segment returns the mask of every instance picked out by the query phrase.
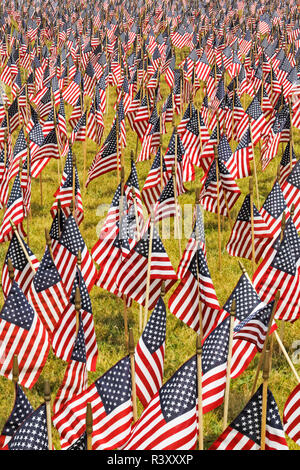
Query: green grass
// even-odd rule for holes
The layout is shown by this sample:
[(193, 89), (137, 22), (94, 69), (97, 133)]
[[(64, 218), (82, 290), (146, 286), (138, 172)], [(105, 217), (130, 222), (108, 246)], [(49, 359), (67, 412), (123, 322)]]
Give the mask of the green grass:
[[(122, 300), (96, 286), (91, 290), (91, 295), (97, 339), (99, 348), (99, 357), (96, 373), (89, 373), (90, 384), (127, 353), (124, 334), (123, 309)], [(217, 215), (205, 212), (205, 229), (208, 264), (220, 305), (224, 303), (234, 288), (241, 274), (237, 259), (232, 257), (226, 252), (225, 247), (230, 235), (230, 227), (227, 219), (222, 221), (222, 267), (218, 267)], [(83, 145), (77, 142), (74, 146), (83, 197), (85, 217), (79, 228), (89, 249), (97, 242), (96, 226), (101, 220), (96, 210), (99, 204), (110, 203), (117, 186), (117, 177), (115, 171), (93, 181), (85, 192), (82, 179), (83, 169)], [(40, 183), (35, 179), (32, 184), (32, 218), (29, 225), (30, 247), (40, 260), (45, 249), (44, 228), (50, 228), (51, 218), (49, 211), (54, 199), (53, 195), (58, 186), (57, 161), (51, 161), (43, 173), (43, 205), (40, 199)], [(195, 351), (196, 334), (168, 311), (167, 318), (167, 331), (164, 380), (167, 380)], [(297, 383), (284, 358), (275, 345), (273, 359), (273, 365), (270, 377), (270, 386), (282, 414), (284, 403)], [(25, 390), (32, 404), (36, 407), (43, 402), (43, 384), (45, 379), (50, 381), (53, 400), (60, 385), (67, 364), (50, 353), (45, 367), (33, 390)], [(238, 379), (232, 380), (229, 409), (229, 422), (240, 412), (248, 400), (255, 374), (258, 357), (256, 357), (245, 372)], [(281, 147), (278, 155), (269, 165), (265, 172), (260, 171), (259, 152), (257, 147), (256, 156), (261, 206), (273, 183), (281, 155)], [(204, 416), (204, 440), (205, 448), (209, 447), (222, 431), (222, 418), (223, 406)], [(12, 382), (0, 376), (0, 428), (4, 424), (11, 410), (14, 396)], [(136, 136), (127, 123), (127, 146), (124, 150), (125, 170), (125, 179), (130, 174), (130, 152), (136, 147)], [(300, 327), (298, 323), (285, 325), (284, 345), (291, 356), (291, 343), (300, 337)], [(195, 182), (186, 184), (187, 192), (178, 199), (181, 204), (193, 204), (195, 199), (195, 187), (200, 186), (201, 170), (197, 170)], [(162, 241), (176, 271), (179, 261), (178, 242), (172, 239)], [(129, 327), (133, 328), (135, 340), (139, 338), (138, 325), (139, 306), (135, 303), (129, 310)], [(105, 118), (105, 138), (109, 131), (114, 115), (113, 105), (117, 94), (111, 88), (109, 98), (109, 111)], [(232, 212), (233, 222), (248, 190), (248, 180), (237, 181), (242, 193)], [(147, 162), (137, 164), (140, 188), (142, 188), (151, 164)], [(98, 149), (94, 142), (88, 141), (87, 150), (87, 166), (90, 165)], [(296, 155), (300, 153), (300, 132), (294, 128), (295, 147)], [(166, 149), (173, 127), (168, 123), (167, 134), (163, 136), (163, 149)], [(0, 259), (2, 263), (8, 247), (8, 243), (0, 245)], [(162, 93), (164, 100), (169, 91), (167, 86), (162, 78)], [(251, 262), (242, 260), (250, 276), (252, 273)], [(59, 448), (59, 440), (57, 432), (53, 429), (55, 447)], [(198, 92), (196, 96), (196, 105), (201, 105), (202, 95)], [(289, 445), (291, 449), (299, 448), (289, 439)], [(187, 239), (181, 239), (181, 248), (184, 249)], [(173, 289), (164, 297), (167, 303)], [(67, 105), (67, 117), (72, 111)], [(139, 414), (143, 410), (139, 403)], [(177, 116), (176, 125), (180, 121)]]

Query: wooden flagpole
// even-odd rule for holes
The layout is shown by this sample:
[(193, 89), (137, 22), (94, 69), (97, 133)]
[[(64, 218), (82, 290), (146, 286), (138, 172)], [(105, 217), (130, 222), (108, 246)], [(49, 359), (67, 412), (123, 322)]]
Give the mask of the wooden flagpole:
[(58, 230), (58, 234), (60, 238), (61, 232), (61, 201), (59, 198), (57, 201), (57, 214)]
[(151, 268), (152, 248), (153, 239), (154, 227), (154, 215), (152, 211), (151, 210), (150, 221), (150, 235), (149, 239), (148, 256), (147, 280), (146, 287), (145, 307), (144, 314), (144, 319), (143, 328), (145, 328), (147, 322), (148, 314), (149, 297), (150, 291), (150, 280)]
[(44, 396), (46, 407), (46, 418), (47, 424), (48, 444), (48, 450), (54, 450), (52, 449), (53, 445), (52, 442), (51, 415), (51, 401), (50, 384), (48, 380), (46, 380), (44, 386)]
[(267, 417), (267, 399), (268, 385), (270, 370), (270, 351), (268, 348), (265, 352), (264, 356), (263, 375), (262, 374), (263, 379), (262, 400), (261, 424), (261, 441), (260, 450), (265, 450), (266, 431)]
[(271, 315), (269, 322), (265, 341), (263, 347), (262, 352), (261, 352), (258, 364), (254, 381), (251, 392), (251, 398), (256, 390), (259, 374), (260, 371), (262, 367), (264, 355), (267, 347), (270, 331), (274, 320), (274, 316), (276, 311), (277, 305), (280, 298), (280, 291), (277, 291), (276, 295), (275, 296), (274, 303)]
[(137, 420), (137, 402), (136, 387), (135, 366), (135, 348), (133, 332), (132, 328), (130, 328), (129, 331), (129, 338), (128, 347), (130, 359), (131, 375), (132, 396), (133, 418), (133, 425)]
[(92, 440), (93, 424), (93, 420), (91, 403), (89, 402), (87, 403), (86, 414), (86, 425), (87, 445), (87, 450), (92, 450)]
[(229, 398), (230, 388), (230, 384), (231, 376), (230, 378), (231, 368), (232, 349), (233, 341), (233, 334), (234, 322), (236, 310), (236, 302), (233, 298), (231, 307), (230, 318), (230, 330), (229, 334), (228, 355), (227, 364), (226, 379), (226, 383), (224, 397), (224, 402), (223, 425), (223, 432), (227, 426), (228, 416)]
[(198, 446), (199, 450), (203, 450), (203, 413), (202, 390), (202, 344), (201, 339), (199, 334), (196, 339), (196, 345), (197, 367), (197, 384), (198, 406)]
[(254, 220), (253, 201), (253, 178), (251, 175), (249, 178), (249, 185), (250, 205), (251, 225), (251, 236), (252, 256), (252, 273), (254, 274), (256, 269), (255, 256), (255, 248), (254, 229)]
[(79, 327), (79, 323), (81, 304), (81, 299), (80, 290), (78, 286), (77, 286), (75, 290), (75, 296), (74, 303), (76, 314), (76, 325), (75, 342), (78, 333)]
[(218, 231), (218, 266), (220, 270), (221, 268), (221, 225), (220, 208), (220, 204), (219, 183), (219, 176), (218, 159), (218, 155), (217, 148), (218, 147), (214, 146), (215, 162), (216, 166), (216, 170), (217, 190), (217, 211)]
[(16, 353), (13, 357), (12, 377), (12, 380), (15, 386), (18, 384), (19, 378), (19, 374), (18, 357)]

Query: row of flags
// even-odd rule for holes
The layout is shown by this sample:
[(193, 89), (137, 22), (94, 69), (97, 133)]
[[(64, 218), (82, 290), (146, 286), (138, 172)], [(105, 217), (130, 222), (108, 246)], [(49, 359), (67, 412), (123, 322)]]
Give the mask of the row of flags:
[[(86, 409), (90, 403), (93, 419), (92, 449), (133, 449), (190, 450), (197, 446), (199, 408), (197, 384), (201, 381), (203, 415), (224, 404), (230, 352), (229, 376), (234, 380), (245, 371), (257, 353), (263, 353), (268, 337), (277, 328), (273, 318), (294, 323), (300, 316), (299, 165), (295, 151), (295, 129), (300, 129), (300, 38), (299, 15), (296, 2), (255, 2), (175, 2), (69, 2), (65, 5), (50, 2), (17, 2), (10, 0), (0, 7), (0, 203), (4, 211), (0, 232), (0, 242), (10, 242), (2, 271), (4, 305), (0, 313), (1, 375), (13, 380), (13, 359), (19, 359), (14, 408), (0, 435), (3, 450), (49, 449), (46, 403), (34, 411), (21, 387), (33, 388), (52, 350), (55, 356), (67, 363), (64, 378), (54, 400), (52, 422), (59, 432), (62, 449), (87, 449)], [(126, 305), (136, 302), (145, 310), (144, 328), (133, 353), (136, 394), (145, 411), (135, 420), (132, 385), (133, 371), (129, 353), (89, 386), (88, 372), (96, 372), (98, 349), (90, 292), (95, 285), (123, 298)], [(236, 180), (253, 177), (257, 206), (250, 188), (233, 223), (226, 249), (230, 255), (260, 263), (251, 279), (244, 271), (226, 302), (221, 308), (208, 267), (202, 210), (231, 219), (231, 212), (242, 193)], [(52, 223), (40, 263), (25, 241), (26, 231), (22, 223), (31, 215), (31, 178), (41, 178), (51, 160), (57, 159), (60, 180), (51, 209)], [(82, 142), (83, 184), (89, 190), (94, 180), (115, 171), (119, 182), (97, 241), (89, 253), (78, 226), (85, 220), (81, 184), (73, 144)], [(180, 218), (178, 198), (186, 192), (185, 184), (196, 179), (196, 168), (202, 169), (201, 189), (196, 200), (192, 232), (175, 271), (155, 224), (168, 217)], [(171, 313), (201, 336), (201, 378), (197, 371), (197, 355), (190, 358), (164, 384), (164, 365), (167, 319), (164, 294), (172, 290), (167, 306)], [(263, 394), (261, 385), (238, 416), (212, 445), (211, 449), (260, 449)], [(297, 430), (298, 386), (286, 401), (282, 422), (272, 391), (267, 391), (266, 449), (287, 449), (284, 431), (299, 444)], [(283, 151), (276, 179), (261, 208), (256, 175), (255, 149), (260, 149), (261, 173), (277, 155), (281, 145)], [(128, 124), (136, 136), (136, 152), (132, 155), (129, 177), (124, 181), (124, 149), (127, 145)], [(117, 91), (111, 126), (107, 134), (104, 124), (112, 89)], [(151, 168), (140, 191), (137, 168), (152, 157)], [(99, 149), (88, 169), (86, 159), (86, 145), (89, 138)], [(177, 115), (180, 124), (174, 128), (165, 153), (162, 147), (162, 138)], [(198, 90), (203, 98), (197, 109), (194, 99)], [(39, 438), (32, 437), (32, 429), (39, 431)], [(65, 107), (73, 109), (68, 120)], [(165, 97), (162, 79), (169, 93)], [(235, 305), (232, 333), (231, 315)], [(149, 216), (144, 218), (143, 203)]]

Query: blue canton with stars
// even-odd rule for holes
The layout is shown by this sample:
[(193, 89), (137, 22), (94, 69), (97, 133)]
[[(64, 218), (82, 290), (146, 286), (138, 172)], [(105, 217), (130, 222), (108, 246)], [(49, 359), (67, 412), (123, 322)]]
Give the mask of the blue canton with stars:
[(100, 396), (106, 413), (108, 415), (125, 402), (131, 399), (131, 373), (129, 356), (126, 356), (118, 362), (94, 383)]
[(47, 248), (37, 271), (35, 275), (33, 280), (33, 284), (35, 289), (38, 293), (47, 289), (57, 284), (62, 280), (53, 261), (48, 247)]
[(142, 334), (142, 338), (144, 343), (148, 349), (152, 354), (160, 348), (164, 344), (166, 337), (166, 310), (164, 302), (160, 297), (151, 315), (144, 330)]
[(202, 369), (204, 374), (217, 367), (222, 364), (227, 363), (229, 342), (230, 324), (230, 317), (228, 317), (214, 329), (205, 340), (203, 344), (202, 353)]
[(159, 392), (160, 403), (163, 416), (166, 422), (169, 422), (189, 411), (196, 407), (197, 391), (197, 385), (196, 387), (197, 379), (196, 356), (194, 356), (180, 367), (168, 381), (162, 387)]
[(276, 181), (272, 189), (268, 195), (263, 205), (263, 209), (267, 211), (273, 218), (277, 219), (287, 207), (282, 191), (278, 182)]
[(71, 214), (67, 219), (64, 225), (59, 242), (63, 246), (69, 250), (74, 256), (78, 255), (79, 250), (83, 251), (85, 244), (74, 218)]
[(20, 385), (16, 384), (15, 387), (15, 401), (13, 409), (11, 413), (2, 430), (2, 435), (11, 436), (13, 435), (24, 421), (34, 410), (31, 405), (24, 392)]
[[(246, 436), (260, 446), (261, 438), (262, 403), (262, 384), (242, 411), (230, 425), (230, 427), (238, 431), (242, 434)], [(270, 390), (268, 388), (267, 399), (267, 419), (266, 421), (267, 425), (278, 430), (283, 430), (283, 429), (278, 408), (274, 398)]]
[(46, 406), (47, 405), (43, 404), (36, 410), (26, 419), (18, 430), (14, 435), (8, 444), (9, 450), (48, 450), (48, 436), (47, 431), (46, 410)]
[(77, 334), (72, 352), (71, 359), (72, 360), (74, 360), (78, 362), (86, 363), (86, 350), (85, 337), (82, 319), (80, 313), (79, 314), (79, 326)]
[(35, 313), (32, 307), (27, 300), (24, 294), (16, 282), (17, 281), (13, 281), (12, 286), (9, 292), (8, 296), (0, 313), (0, 318), (8, 322), (16, 325), (24, 329), (29, 331), (35, 316)]
[(233, 299), (237, 300), (236, 301), (236, 310), (235, 317), (240, 321), (242, 321), (262, 302), (252, 285), (250, 281), (245, 274), (242, 274), (236, 286), (228, 299), (224, 305), (223, 309), (230, 313)]
[[(27, 259), (23, 250), (15, 234), (14, 234), (10, 243), (6, 256), (5, 260), (5, 264), (7, 264), (9, 258), (11, 260), (14, 268), (18, 270), (23, 270), (28, 263)], [(23, 239), (23, 245), (29, 256), (32, 256), (33, 254)]]

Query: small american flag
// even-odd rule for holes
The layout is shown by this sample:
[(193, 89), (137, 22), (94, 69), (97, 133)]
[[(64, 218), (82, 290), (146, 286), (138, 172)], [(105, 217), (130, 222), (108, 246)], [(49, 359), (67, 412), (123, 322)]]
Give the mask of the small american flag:
[(58, 413), (65, 403), (70, 400), (75, 396), (87, 389), (88, 384), (88, 380), (86, 364), (86, 345), (84, 329), (81, 315), (79, 315), (79, 323), (77, 335), (74, 344), (70, 361), (68, 365), (61, 385), (56, 395), (53, 405), (53, 414)]
[(14, 355), (18, 355), (19, 373), (19, 383), (25, 387), (29, 388), (33, 387), (41, 372), (47, 359), (48, 354), (50, 347), (50, 342), (48, 334), (42, 322), (26, 298), (16, 281), (13, 281), (12, 287), (0, 313), (0, 333), (1, 355), (3, 359), (0, 369), (0, 374), (12, 380), (12, 375), (13, 359)]
[(85, 342), (86, 366), (87, 370), (95, 371), (98, 354), (98, 350), (95, 332), (93, 314), (91, 301), (80, 269), (76, 266), (76, 274), (69, 302), (62, 315), (59, 323), (53, 334), (52, 344), (55, 355), (63, 360), (70, 361), (72, 356), (74, 343), (76, 340), (76, 321), (75, 298), (75, 294), (76, 288), (79, 288), (81, 301), (80, 312), (80, 320), (82, 321), (83, 333), (83, 337), (80, 338)]
[(62, 449), (68, 448), (81, 437), (85, 430), (85, 420), (87, 403), (91, 402), (93, 421), (92, 448), (102, 450), (118, 449), (127, 442), (131, 432), (132, 419), (131, 382), (130, 359), (126, 356), (118, 362), (102, 376), (91, 385), (86, 390), (69, 401), (65, 405), (58, 413), (53, 416), (53, 422), (61, 437), (61, 443)]
[(3, 450), (8, 450), (13, 451), (36, 450), (43, 451), (48, 450), (48, 436), (47, 427), (46, 408), (46, 404), (42, 404), (42, 405), (30, 414), (21, 425), (11, 439), (7, 445)]
[(154, 396), (140, 417), (135, 426), (129, 440), (124, 447), (124, 450), (195, 450), (197, 441), (197, 415), (196, 411), (197, 393), (196, 378), (197, 380), (196, 363), (195, 355), (179, 368), (175, 373)]
[(136, 386), (137, 392), (137, 396), (145, 408), (162, 385), (163, 377), (166, 333), (166, 308), (163, 300), (160, 297), (136, 346), (135, 355)]
[(21, 386), (15, 383), (15, 399), (14, 403), (13, 408), (8, 419), (5, 423), (2, 430), (0, 437), (0, 449), (8, 444), (14, 434), (20, 426), (30, 414), (34, 411)]
[[(137, 302), (143, 305), (145, 305), (149, 246), (150, 226), (145, 232), (142, 237), (135, 245), (121, 264), (116, 279), (116, 283), (120, 291)], [(165, 280), (165, 285), (166, 293), (178, 279), (176, 275), (160, 238), (156, 230), (154, 230), (151, 258), (150, 283), (149, 302), (149, 309), (154, 308), (158, 300), (162, 282)]]
[[(262, 402), (262, 384), (243, 410), (231, 424), (227, 428), (214, 443), (209, 450), (259, 450), (261, 441)], [(274, 398), (270, 390), (268, 388), (267, 399), (266, 437), (266, 450), (288, 450), (288, 446), (286, 442), (278, 408)]]
[(97, 271), (90, 254), (83, 239), (79, 229), (73, 216), (71, 214), (64, 224), (59, 240), (56, 245), (53, 254), (54, 261), (58, 271), (60, 274), (68, 295), (70, 295), (74, 281), (78, 252), (81, 251), (82, 262), (81, 263), (81, 272), (89, 292), (96, 281)]
[(28, 294), (28, 299), (44, 324), (50, 336), (60, 321), (65, 308), (68, 304), (67, 295), (61, 278), (51, 256), (49, 249), (47, 248), (36, 273), (30, 286)]
[[(14, 278), (24, 293), (26, 295), (39, 264), (39, 262), (24, 240), (21, 240), (23, 247), (21, 245), (16, 235), (14, 234), (10, 243), (5, 259), (2, 271), (1, 283), (3, 292), (5, 299), (8, 295), (11, 287), (11, 282), (9, 278), (8, 265), (8, 259), (11, 259), (14, 270)], [(32, 267), (25, 256), (24, 250), (26, 251), (29, 258), (31, 261)]]

